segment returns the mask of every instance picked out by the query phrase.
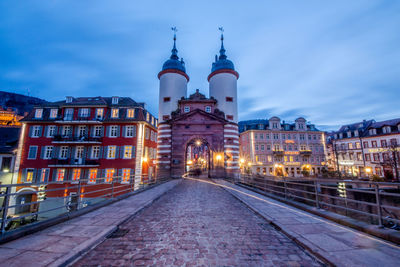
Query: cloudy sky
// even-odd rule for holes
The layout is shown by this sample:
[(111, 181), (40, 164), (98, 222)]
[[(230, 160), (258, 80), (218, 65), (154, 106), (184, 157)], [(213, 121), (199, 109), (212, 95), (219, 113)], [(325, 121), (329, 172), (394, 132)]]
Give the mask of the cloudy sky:
[(0, 4), (0, 90), (32, 95), (51, 101), (62, 99), (67, 95), (78, 96), (129, 96), (137, 101), (145, 102), (152, 113), (157, 114), (158, 84), (157, 74), (165, 60), (169, 57), (172, 44), (171, 26), (178, 26), (178, 55), (184, 58), (190, 79), (189, 94), (199, 88), (203, 93), (208, 94), (207, 78), (214, 56), (220, 49), (218, 26), (225, 27), (225, 47), (238, 72), (239, 116), (240, 120), (266, 118), (276, 115), (287, 121), (293, 121), (297, 116), (302, 116), (323, 129), (335, 129), (339, 125), (372, 118), (379, 120), (400, 117), (400, 1), (357, 0), (331, 1), (244, 1), (240, 0), (218, 1), (170, 1), (92, 0), (78, 1), (48, 0), (28, 1), (2, 0)]

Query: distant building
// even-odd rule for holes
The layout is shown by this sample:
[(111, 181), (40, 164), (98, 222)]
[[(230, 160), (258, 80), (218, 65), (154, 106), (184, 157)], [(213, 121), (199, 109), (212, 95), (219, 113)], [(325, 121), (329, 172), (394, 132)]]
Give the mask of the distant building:
[(257, 120), (243, 121), (239, 122), (240, 142), (240, 160), (242, 172), (249, 172), (263, 175), (286, 176), (297, 177), (311, 175), (320, 175), (325, 167), (325, 141), (324, 132), (317, 130), (314, 125), (306, 123), (305, 119), (300, 117), (292, 123), (281, 122), (280, 118), (273, 117), (268, 120)]
[(10, 184), (12, 181), (12, 177), (14, 170), (15, 160), (17, 153), (18, 144), (20, 129), (20, 127), (0, 127), (0, 184)]
[(393, 177), (399, 177), (399, 173), (400, 129), (400, 118), (378, 122), (371, 120), (360, 122), (342, 126), (338, 131), (329, 134), (328, 143), (332, 143), (332, 155), (333, 159), (331, 161), (336, 163), (332, 167), (346, 175), (364, 177), (373, 174), (383, 177), (384, 176), (390, 179)]
[(20, 120), (24, 117), (23, 116), (18, 115), (12, 108), (4, 109), (0, 107), (0, 126), (19, 126), (22, 124), (18, 121)]
[[(67, 188), (64, 190), (50, 191), (46, 197), (72, 196), (77, 194), (77, 188), (69, 185), (76, 183), (82, 178), (89, 179), (85, 184), (93, 185), (85, 189), (85, 197), (96, 197), (105, 193), (103, 191), (87, 195), (88, 191), (99, 191), (102, 185), (95, 186), (98, 182), (115, 183), (130, 186), (133, 182), (135, 187), (154, 178), (155, 168), (157, 129), (157, 119), (146, 110), (143, 103), (138, 103), (127, 97), (68, 97), (63, 101), (43, 104), (35, 107), (28, 116), (21, 120), (23, 124), (21, 139), (22, 145), (17, 159), (18, 183), (46, 182), (51, 181), (60, 183), (48, 185), (48, 188)], [(38, 187), (20, 187), (19, 191), (31, 191), (32, 195), (23, 195), (16, 200), (17, 204), (36, 200)]]

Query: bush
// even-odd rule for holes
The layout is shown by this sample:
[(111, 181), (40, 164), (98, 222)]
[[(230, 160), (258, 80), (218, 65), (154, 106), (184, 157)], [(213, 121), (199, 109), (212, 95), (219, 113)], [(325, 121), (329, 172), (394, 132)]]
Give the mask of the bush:
[(310, 172), (307, 170), (302, 170), (302, 175), (305, 176), (305, 177), (310, 175)]
[(381, 177), (375, 174), (373, 174), (370, 178), (371, 181), (376, 182), (384, 182), (384, 178)]

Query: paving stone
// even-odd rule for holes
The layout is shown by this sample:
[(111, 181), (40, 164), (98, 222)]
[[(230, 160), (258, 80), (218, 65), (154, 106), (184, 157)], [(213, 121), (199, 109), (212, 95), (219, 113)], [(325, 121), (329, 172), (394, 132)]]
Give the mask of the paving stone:
[[(185, 180), (149, 207), (122, 225), (120, 229), (130, 230), (122, 237), (108, 239), (80, 259), (73, 266), (104, 265), (103, 255), (114, 266), (163, 266), (167, 265), (186, 266), (270, 266), (274, 264), (278, 266), (320, 266), (317, 262), (294, 243), (252, 212), (223, 189), (216, 186), (201, 182)], [(270, 255), (275, 256), (273, 263)], [(267, 250), (269, 246), (273, 250)]]

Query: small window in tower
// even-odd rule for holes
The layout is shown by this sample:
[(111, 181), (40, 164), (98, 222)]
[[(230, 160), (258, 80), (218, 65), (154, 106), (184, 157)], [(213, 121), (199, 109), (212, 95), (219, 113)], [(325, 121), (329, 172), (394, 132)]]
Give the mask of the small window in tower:
[(170, 100), (170, 97), (164, 97), (163, 100), (165, 102), (170, 102), (171, 98)]
[(229, 102), (233, 102), (233, 97), (226, 97), (226, 101)]
[(205, 110), (207, 113), (211, 113), (211, 106), (207, 106), (206, 105)]
[(190, 106), (185, 106), (184, 108), (184, 112), (190, 112)]
[(163, 118), (163, 120), (169, 120), (169, 115), (164, 115)]
[(228, 115), (226, 116), (227, 120), (233, 120), (233, 115)]

